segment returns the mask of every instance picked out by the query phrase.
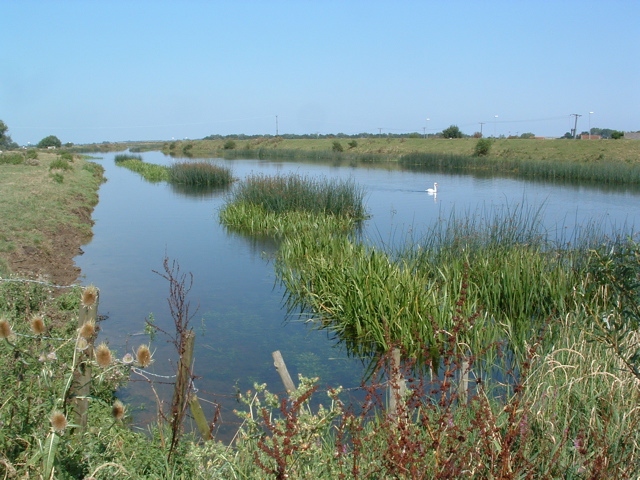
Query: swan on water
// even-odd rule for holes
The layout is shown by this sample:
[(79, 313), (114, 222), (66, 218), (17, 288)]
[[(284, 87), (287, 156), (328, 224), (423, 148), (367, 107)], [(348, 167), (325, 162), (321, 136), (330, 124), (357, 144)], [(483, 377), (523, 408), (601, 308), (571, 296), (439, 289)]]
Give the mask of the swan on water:
[(434, 188), (430, 188), (426, 190), (428, 193), (432, 195), (437, 194), (437, 191), (438, 183), (434, 183)]

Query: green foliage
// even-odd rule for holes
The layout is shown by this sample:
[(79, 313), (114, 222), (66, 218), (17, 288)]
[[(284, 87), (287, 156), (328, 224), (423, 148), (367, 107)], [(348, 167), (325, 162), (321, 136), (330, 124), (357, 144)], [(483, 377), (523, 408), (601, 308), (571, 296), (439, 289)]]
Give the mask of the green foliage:
[(452, 125), (445, 129), (441, 132), (441, 136), (444, 138), (460, 138), (464, 137), (458, 126), (454, 125)]
[(213, 164), (209, 162), (183, 162), (170, 165), (168, 172), (168, 179), (171, 183), (196, 186), (206, 186), (221, 187), (230, 185), (233, 181), (233, 176), (229, 168)]
[(142, 161), (142, 157), (141, 155), (131, 154), (118, 154), (114, 156), (114, 161), (117, 165), (118, 164), (125, 162), (128, 160), (137, 160)]
[(16, 143), (12, 141), (11, 137), (7, 134), (8, 126), (0, 119), (0, 150), (14, 149), (18, 147)]
[(474, 156), (487, 156), (490, 152), (492, 144), (491, 139), (487, 138), (480, 138), (476, 143), (474, 150)]
[(525, 139), (531, 139), (535, 137), (535, 134), (530, 132), (527, 132), (520, 135), (520, 138)]
[(144, 162), (140, 156), (136, 155), (117, 155), (115, 158), (116, 165), (124, 167), (139, 174), (146, 180), (150, 182), (156, 182), (167, 181), (169, 178), (169, 169), (163, 166)]
[(226, 150), (232, 150), (236, 148), (236, 142), (233, 140), (229, 139), (224, 143), (223, 148)]
[(332, 151), (337, 152), (343, 152), (344, 150), (344, 148), (341, 143), (337, 140), (334, 140), (332, 144)]
[(24, 157), (22, 153), (16, 152), (12, 152), (8, 153), (4, 153), (0, 154), (0, 164), (4, 164), (17, 165), (24, 163)]
[(49, 169), (52, 170), (66, 170), (64, 171), (72, 170), (73, 168), (66, 159), (65, 159), (61, 157), (56, 158), (58, 159), (53, 160), (50, 164)]
[(27, 150), (26, 154), (26, 158), (29, 159), (37, 159), (38, 157), (38, 153), (36, 149), (31, 148)]
[(640, 244), (630, 239), (613, 245), (604, 245), (592, 251), (589, 257), (588, 274), (585, 278), (581, 291), (585, 299), (583, 306), (590, 320), (586, 327), (596, 340), (610, 348), (630, 372), (640, 380), (640, 344), (638, 340), (640, 333)]
[(62, 145), (61, 141), (55, 136), (51, 135), (44, 138), (37, 144), (38, 148), (50, 148), (48, 147), (60, 148)]
[(616, 140), (624, 137), (624, 133), (623, 131), (619, 131), (615, 130), (611, 132), (611, 138)]
[(347, 145), (348, 145), (349, 149), (353, 149), (357, 148), (358, 144), (358, 142), (354, 139), (350, 141), (349, 141)]

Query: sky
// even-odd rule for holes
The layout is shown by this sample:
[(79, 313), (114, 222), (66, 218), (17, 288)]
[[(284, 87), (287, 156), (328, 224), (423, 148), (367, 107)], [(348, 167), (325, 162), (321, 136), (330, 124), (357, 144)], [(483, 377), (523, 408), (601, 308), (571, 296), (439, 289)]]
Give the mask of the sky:
[(481, 130), (485, 136), (530, 133), (557, 138), (573, 128), (576, 117), (578, 133), (594, 127), (631, 131), (640, 129), (640, 0), (575, 1), (571, 0), (446, 1), (318, 0), (188, 0), (176, 1), (154, 0), (3, 0), (0, 10), (0, 118), (9, 128), (8, 133), (19, 145), (35, 144), (48, 135), (76, 144), (118, 141), (196, 139), (215, 134), (435, 133), (455, 124), (467, 135)]

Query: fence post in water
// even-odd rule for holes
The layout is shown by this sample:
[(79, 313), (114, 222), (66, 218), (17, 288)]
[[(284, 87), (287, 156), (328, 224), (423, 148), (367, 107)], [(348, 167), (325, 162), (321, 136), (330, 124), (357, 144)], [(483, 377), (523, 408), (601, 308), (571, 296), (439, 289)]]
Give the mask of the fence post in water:
[(295, 384), (291, 378), (283, 358), (280, 351), (278, 350), (271, 353), (274, 360), (274, 365), (288, 393), (290, 393), (296, 390)]
[(465, 358), (461, 363), (460, 368), (460, 375), (458, 387), (458, 401), (462, 404), (468, 404), (468, 391), (470, 363), (468, 359)]
[[(92, 370), (89, 361), (93, 355), (93, 343), (95, 339), (95, 333), (86, 339), (88, 345), (86, 349), (78, 353), (78, 362), (73, 374), (73, 382), (71, 388), (70, 394), (73, 399), (74, 423), (79, 426), (80, 431), (84, 431), (87, 425), (88, 401), (91, 391)], [(78, 326), (80, 330), (84, 324), (91, 322), (97, 322), (97, 315), (99, 296), (99, 290), (95, 287), (91, 285), (82, 290), (78, 321)]]
[(176, 420), (182, 418), (186, 406), (187, 400), (186, 396), (189, 390), (191, 375), (191, 366), (193, 358), (195, 336), (194, 331), (190, 330), (184, 333), (184, 350), (181, 355), (178, 364), (177, 374), (172, 403), (172, 428), (179, 428), (179, 425), (176, 425)]
[(406, 384), (401, 371), (401, 354), (399, 348), (394, 348), (392, 351), (390, 368), (389, 373), (389, 406), (390, 414), (394, 419), (398, 419), (398, 414), (406, 393)]

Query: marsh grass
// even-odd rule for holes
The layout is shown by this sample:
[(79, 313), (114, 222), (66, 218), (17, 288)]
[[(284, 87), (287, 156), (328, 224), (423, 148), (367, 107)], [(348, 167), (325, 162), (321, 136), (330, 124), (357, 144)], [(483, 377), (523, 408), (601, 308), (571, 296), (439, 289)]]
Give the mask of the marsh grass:
[(469, 171), (484, 171), (496, 173), (505, 173), (527, 178), (534, 178), (548, 180), (568, 180), (592, 182), (597, 182), (603, 184), (640, 184), (640, 168), (637, 163), (569, 160), (561, 161), (550, 159), (527, 159), (506, 157), (493, 157), (486, 155), (475, 156), (446, 153), (416, 153), (403, 155), (400, 159), (400, 164), (410, 168), (421, 167), (434, 168), (444, 172)]
[[(477, 311), (474, 327), (463, 335), (467, 356), (486, 355), (477, 365), (490, 364), (497, 358), (492, 345), (504, 341), (512, 354), (521, 360), (526, 351), (526, 344), (550, 318), (565, 314), (572, 304), (575, 286), (585, 265), (586, 247), (562, 248), (541, 229), (539, 211), (519, 206), (494, 212), (484, 212), (438, 222), (423, 240), (395, 250), (355, 243), (347, 237), (329, 234), (319, 235), (309, 230), (283, 241), (276, 263), (277, 277), (286, 288), (286, 300), (290, 313), (300, 312), (319, 328), (327, 330), (346, 345), (354, 355), (371, 361), (388, 351), (390, 343), (399, 343), (412, 358), (422, 354), (421, 344), (435, 349), (442, 338), (434, 334), (435, 330), (449, 331), (451, 319), (458, 313), (468, 315)], [(466, 295), (464, 306), (458, 304), (458, 295), (463, 288)]]
[(167, 167), (159, 165), (144, 162), (139, 155), (116, 155), (115, 160), (116, 164), (139, 174), (147, 181), (155, 183), (169, 180), (169, 175)]
[(229, 168), (213, 164), (209, 162), (179, 162), (170, 166), (168, 172), (168, 178), (169, 182), (176, 184), (196, 186), (207, 186), (220, 187), (230, 185), (233, 181), (233, 176)]
[(231, 194), (219, 214), (220, 221), (229, 228), (251, 234), (283, 236), (300, 233), (304, 230), (314, 230), (319, 236), (324, 232), (352, 232), (366, 216), (364, 204), (364, 190), (350, 181), (316, 179), (293, 174), (276, 176), (254, 175), (241, 182)]

